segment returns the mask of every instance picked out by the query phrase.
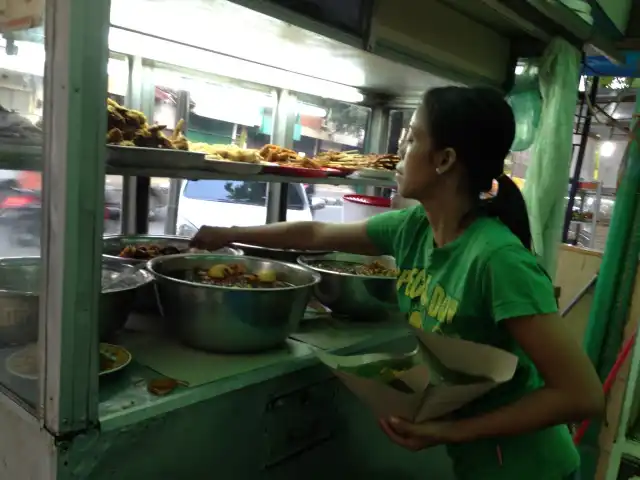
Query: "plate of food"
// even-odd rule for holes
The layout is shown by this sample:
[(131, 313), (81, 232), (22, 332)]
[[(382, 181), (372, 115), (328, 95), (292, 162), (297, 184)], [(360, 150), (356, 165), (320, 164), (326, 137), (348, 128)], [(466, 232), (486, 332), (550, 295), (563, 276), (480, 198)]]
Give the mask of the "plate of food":
[(258, 150), (243, 148), (233, 144), (226, 145), (222, 144), (212, 144), (193, 142), (189, 142), (188, 145), (190, 151), (203, 154), (210, 159), (226, 160), (234, 162), (253, 164), (259, 164), (262, 160)]
[(311, 168), (295, 166), (291, 166), (282, 164), (265, 164), (262, 171), (264, 173), (276, 175), (300, 177), (313, 178), (321, 178), (329, 176), (329, 172), (320, 168)]
[(359, 263), (337, 260), (320, 260), (312, 262), (308, 265), (321, 272), (329, 272), (341, 274), (368, 277), (382, 277), (397, 278), (398, 272), (397, 268), (389, 266), (378, 260), (374, 260), (369, 263)]
[(396, 179), (395, 178), (396, 171), (392, 170), (373, 168), (364, 168), (356, 171), (356, 175), (362, 178), (367, 178), (392, 181)]
[[(8, 372), (17, 377), (28, 380), (37, 380), (39, 377), (39, 352), (36, 344), (34, 343), (26, 346), (10, 355), (5, 361), (5, 366)], [(99, 375), (101, 376), (110, 374), (121, 370), (127, 366), (132, 361), (132, 356), (130, 352), (121, 346), (104, 343), (100, 343), (100, 354)]]
[(335, 176), (346, 177), (356, 172), (357, 170), (356, 168), (339, 166), (334, 166), (330, 167), (324, 167), (338, 173), (332, 173), (331, 176)]
[(132, 357), (131, 353), (122, 346), (105, 343), (100, 343), (100, 366), (99, 375), (102, 376), (111, 374), (121, 370), (130, 364)]
[(185, 123), (183, 119), (178, 122), (171, 136), (167, 137), (163, 132), (167, 129), (167, 125), (149, 125), (147, 118), (143, 113), (120, 105), (112, 99), (107, 99), (107, 115), (108, 123), (106, 141), (110, 146), (151, 148), (150, 149), (176, 150), (189, 151), (188, 142), (183, 133)]
[(323, 167), (322, 170), (326, 172), (328, 176), (337, 177), (345, 177), (349, 175), (355, 171), (351, 169), (342, 169), (330, 167)]
[[(191, 239), (187, 237), (164, 235), (108, 235), (103, 238), (103, 255), (111, 260), (117, 260), (126, 263), (135, 264), (145, 262), (160, 256), (173, 255), (184, 253), (211, 253), (206, 251), (195, 249), (189, 246)], [(227, 247), (223, 247), (218, 253), (233, 255), (243, 255), (241, 250)]]
[(208, 167), (217, 172), (241, 175), (251, 175), (260, 173), (263, 169), (263, 165), (260, 163), (255, 163), (234, 161), (221, 158), (217, 158), (212, 156), (206, 156), (207, 164)]

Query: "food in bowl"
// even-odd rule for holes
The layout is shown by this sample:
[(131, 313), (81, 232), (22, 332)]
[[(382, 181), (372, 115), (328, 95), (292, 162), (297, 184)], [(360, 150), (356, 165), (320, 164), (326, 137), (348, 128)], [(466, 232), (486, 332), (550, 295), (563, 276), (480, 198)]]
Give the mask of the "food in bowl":
[(280, 288), (293, 286), (292, 284), (278, 280), (275, 270), (264, 270), (257, 272), (248, 272), (244, 264), (234, 263), (232, 264), (215, 264), (207, 269), (196, 269), (195, 273), (198, 281), (205, 284), (236, 288)]
[(330, 260), (323, 260), (319, 261), (309, 262), (309, 265), (315, 268), (328, 271), (353, 275), (377, 277), (396, 277), (398, 273), (398, 270), (394, 268), (390, 268), (377, 261), (365, 264), (344, 261)]
[(117, 255), (122, 258), (127, 258), (139, 260), (149, 260), (160, 256), (173, 255), (183, 253), (200, 253), (205, 251), (192, 248), (183, 250), (171, 245), (143, 244), (139, 245), (128, 245)]

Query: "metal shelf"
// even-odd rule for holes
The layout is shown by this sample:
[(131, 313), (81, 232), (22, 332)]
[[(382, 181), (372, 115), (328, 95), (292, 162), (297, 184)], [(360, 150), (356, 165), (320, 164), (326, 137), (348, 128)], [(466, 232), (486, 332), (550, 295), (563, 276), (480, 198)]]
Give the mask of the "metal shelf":
[(224, 173), (220, 173), (212, 171), (158, 168), (151, 167), (142, 169), (138, 168), (133, 168), (113, 167), (107, 166), (107, 174), (115, 175), (153, 177), (176, 178), (193, 180), (204, 179), (237, 180), (248, 180), (275, 183), (294, 183), (317, 184), (344, 185), (378, 186), (383, 187), (396, 187), (395, 181), (369, 178), (325, 177), (304, 177), (264, 174), (243, 175)]
[[(106, 173), (112, 175), (172, 178), (195, 180), (200, 179), (245, 180), (260, 181), (274, 183), (295, 183), (341, 185), (396, 187), (396, 182), (392, 180), (369, 178), (326, 177), (307, 177), (283, 175), (263, 174), (243, 175), (217, 172), (213, 170), (197, 168), (167, 167), (166, 159), (159, 160), (155, 166), (153, 156), (145, 155), (149, 158), (144, 163), (149, 166), (140, 167), (140, 162), (135, 162), (136, 166), (126, 167), (126, 163), (120, 159), (117, 166), (106, 164)], [(32, 147), (5, 145), (0, 145), (0, 169), (19, 171), (42, 171), (42, 151), (40, 147)]]

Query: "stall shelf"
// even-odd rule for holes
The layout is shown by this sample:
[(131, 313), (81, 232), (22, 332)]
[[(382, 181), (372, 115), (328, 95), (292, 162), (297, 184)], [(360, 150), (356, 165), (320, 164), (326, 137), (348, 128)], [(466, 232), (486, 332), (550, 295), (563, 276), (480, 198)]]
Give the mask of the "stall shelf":
[[(115, 166), (106, 161), (106, 173), (113, 175), (149, 177), (161, 177), (187, 179), (251, 180), (272, 183), (302, 182), (314, 184), (395, 187), (395, 181), (382, 178), (324, 176), (318, 177), (265, 174), (260, 173), (248, 175), (243, 175), (217, 172), (212, 169), (206, 169), (167, 168), (165, 161), (159, 162), (160, 166), (155, 166), (153, 156), (144, 159), (147, 166), (139, 167), (141, 162), (136, 161), (134, 166), (127, 166), (125, 161), (117, 161)], [(42, 150), (36, 147), (9, 147), (0, 145), (0, 169), (31, 171), (42, 171)], [(175, 152), (175, 156), (178, 161), (181, 153)]]
[(116, 175), (131, 175), (155, 177), (166, 177), (188, 179), (250, 180), (271, 183), (294, 183), (340, 185), (394, 187), (396, 186), (395, 181), (377, 178), (321, 177), (303, 177), (268, 174), (240, 175), (227, 174), (212, 172), (205, 172), (198, 170), (174, 170), (150, 167), (145, 169), (107, 166), (107, 172)]
[[(182, 347), (176, 342), (153, 332), (160, 318), (139, 317), (131, 319), (129, 328), (118, 337), (118, 342), (134, 351), (141, 351), (146, 360), (161, 350), (178, 363), (173, 369), (200, 369), (208, 372), (190, 373), (195, 378), (208, 376), (216, 380), (189, 387), (183, 386), (167, 397), (153, 396), (147, 392), (147, 382), (163, 377), (153, 369), (138, 363), (115, 382), (106, 384), (100, 395), (101, 431), (128, 427), (147, 419), (160, 416), (175, 410), (225, 394), (319, 365), (314, 353), (317, 349), (338, 354), (351, 354), (364, 351), (370, 351), (396, 344), (403, 345), (403, 339), (408, 339), (408, 331), (398, 322), (384, 322), (378, 325), (356, 325), (334, 320), (329, 317), (309, 315), (304, 321), (299, 333), (293, 334), (288, 343), (280, 349), (260, 354), (231, 356), (202, 353)], [(156, 358), (150, 364), (167, 366), (167, 358), (160, 360)], [(192, 362), (187, 367), (186, 361)]]

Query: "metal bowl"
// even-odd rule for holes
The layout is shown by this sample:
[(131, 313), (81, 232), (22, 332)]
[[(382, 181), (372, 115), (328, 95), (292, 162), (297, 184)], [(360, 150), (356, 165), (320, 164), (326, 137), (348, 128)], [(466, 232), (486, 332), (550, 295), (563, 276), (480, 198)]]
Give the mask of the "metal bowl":
[[(174, 246), (180, 250), (187, 250), (191, 239), (189, 237), (162, 235), (108, 235), (103, 238), (103, 257), (131, 265), (148, 262), (148, 260), (119, 257), (120, 252), (128, 245), (145, 245)], [(228, 255), (243, 255), (243, 251), (239, 248), (225, 247), (212, 253)]]
[[(128, 245), (146, 245), (173, 246), (181, 250), (187, 250), (191, 239), (187, 237), (163, 235), (111, 235), (103, 237), (103, 257), (110, 260), (126, 264), (135, 265), (149, 262), (149, 260), (125, 258), (119, 256), (120, 252)], [(161, 314), (160, 310), (158, 306), (158, 299), (155, 286), (151, 283), (149, 286), (139, 291), (134, 306), (134, 311), (149, 314)], [(225, 247), (211, 253), (230, 255), (244, 255), (243, 251), (237, 248)]]
[[(263, 351), (279, 346), (298, 326), (303, 316), (313, 288), (320, 280), (320, 275), (298, 265), (253, 257), (210, 254), (182, 254), (155, 258), (148, 263), (148, 269), (156, 279), (160, 302), (170, 327), (174, 329), (183, 342), (192, 347), (209, 351), (228, 353), (243, 353)], [(266, 270), (275, 270), (278, 279), (293, 285), (288, 287), (270, 289), (266, 288), (238, 288), (207, 285), (192, 280), (195, 269), (206, 269), (220, 263), (245, 265), (247, 271), (256, 273)]]
[[(0, 346), (21, 345), (37, 341), (38, 336), (38, 322), (41, 261), (39, 257), (0, 258)], [(125, 277), (117, 283), (117, 288), (110, 288), (102, 292), (100, 299), (99, 332), (101, 340), (108, 340), (115, 332), (123, 327), (132, 309), (137, 290), (150, 283), (153, 279), (149, 273), (121, 263), (104, 260), (102, 273), (103, 283), (114, 277), (131, 272), (130, 277)]]
[(311, 251), (288, 249), (278, 249), (246, 244), (234, 243), (233, 247), (241, 249), (246, 255), (255, 257), (275, 260), (283, 262), (293, 263), (295, 264), (300, 256), (309, 255), (320, 255), (330, 253), (329, 251)]
[(381, 277), (355, 275), (327, 270), (316, 267), (314, 263), (322, 261), (337, 261), (361, 264), (366, 264), (378, 261), (389, 268), (396, 268), (395, 260), (388, 256), (367, 256), (344, 253), (332, 253), (324, 255), (303, 256), (298, 259), (299, 264), (322, 275), (322, 281), (314, 289), (314, 294), (319, 301), (337, 315), (343, 315), (357, 321), (383, 321), (399, 314), (396, 289), (396, 277)]

